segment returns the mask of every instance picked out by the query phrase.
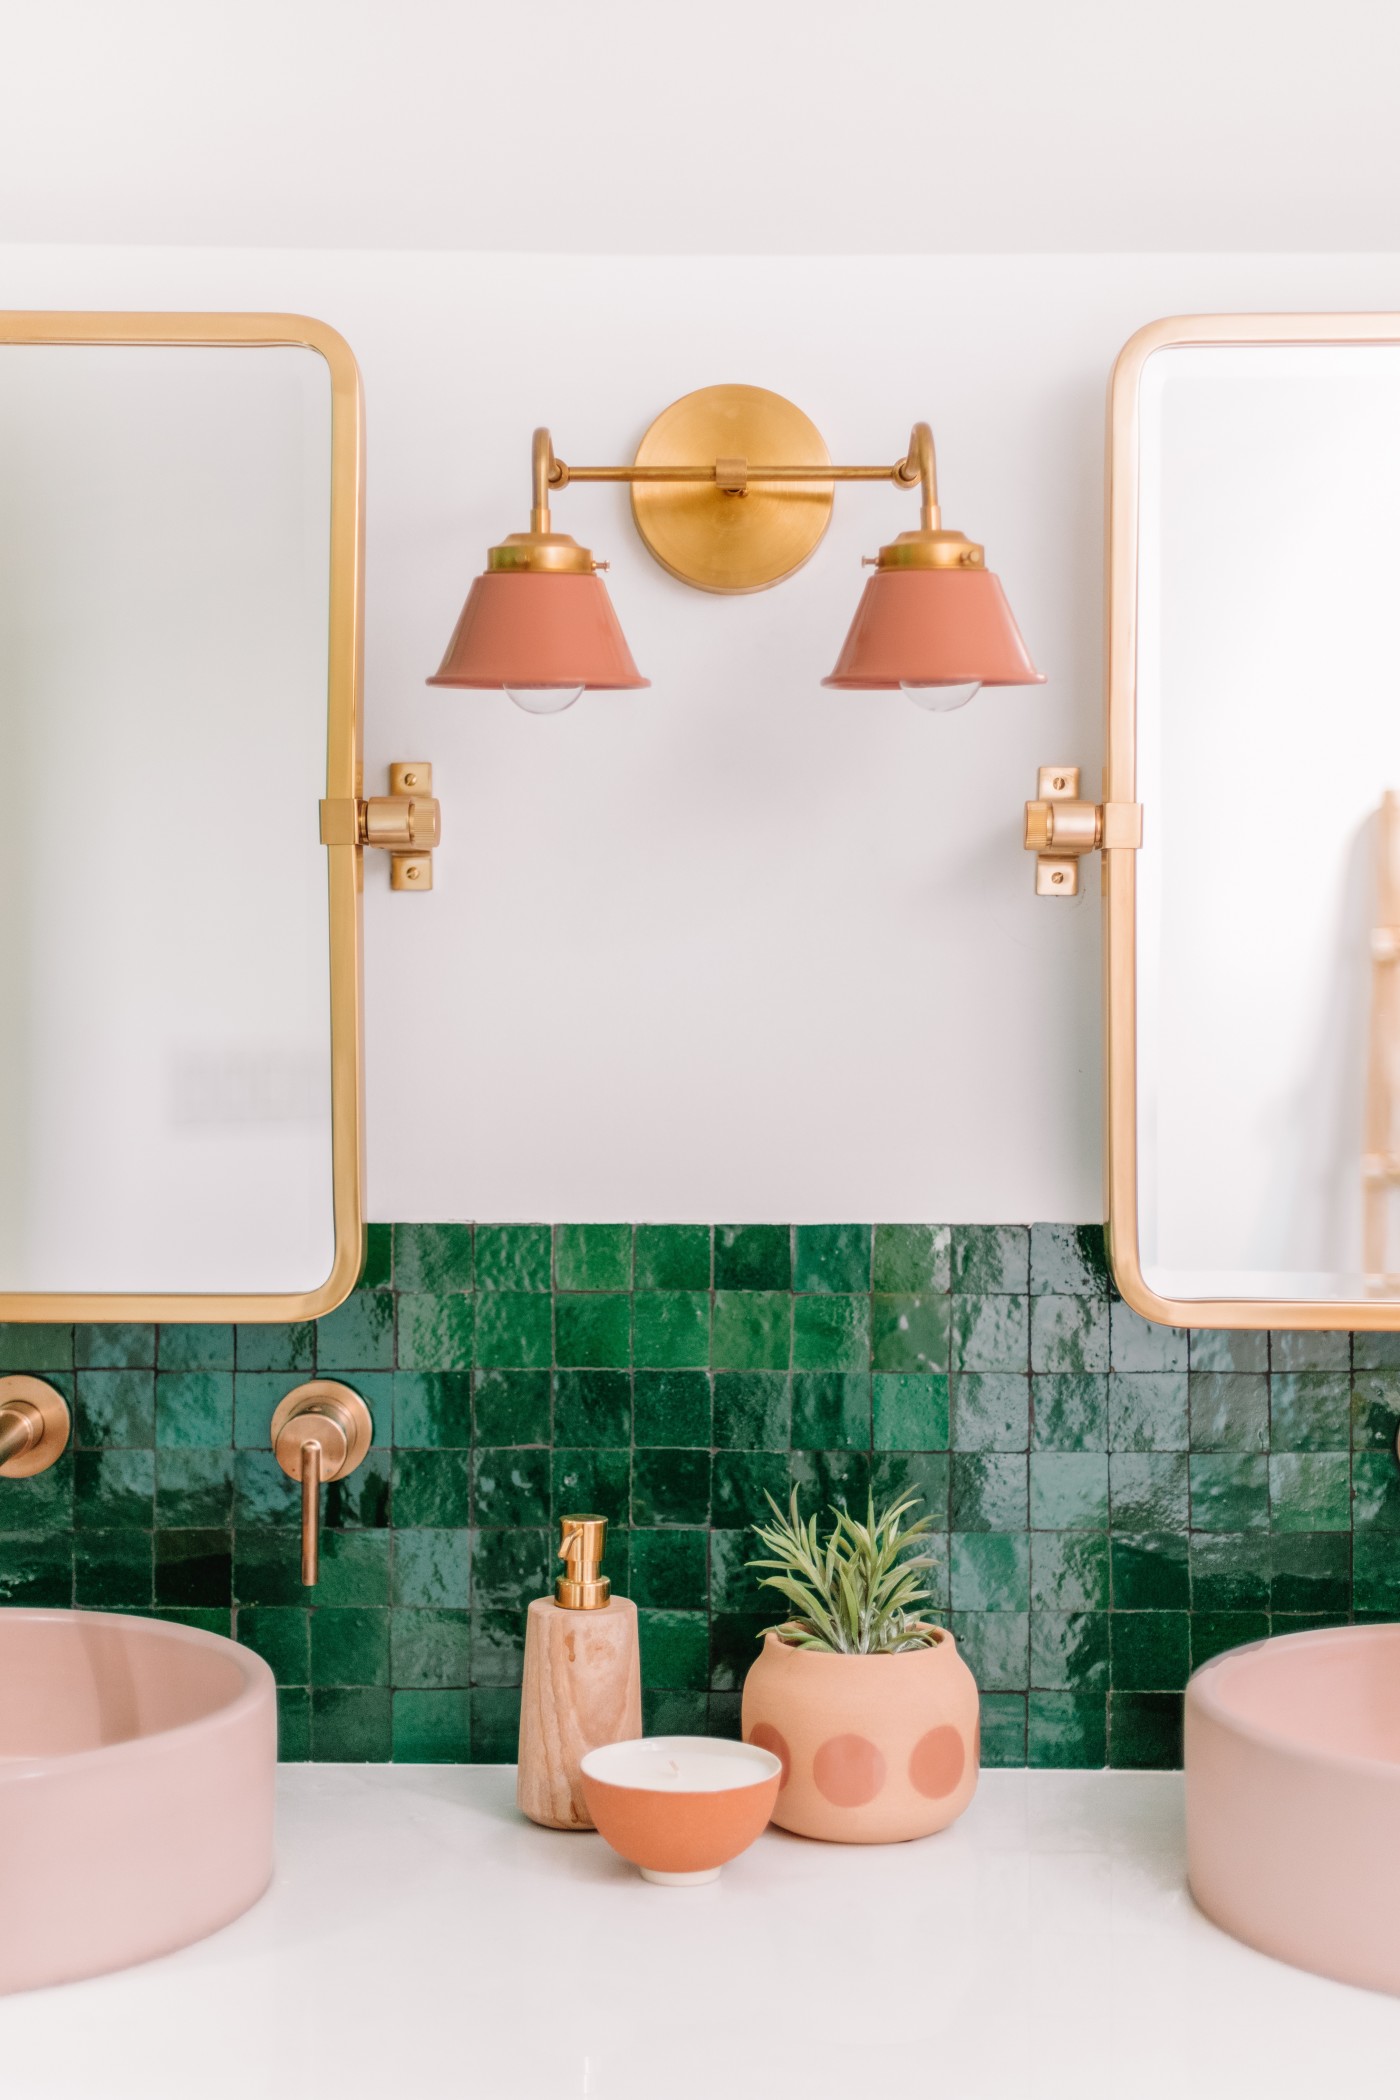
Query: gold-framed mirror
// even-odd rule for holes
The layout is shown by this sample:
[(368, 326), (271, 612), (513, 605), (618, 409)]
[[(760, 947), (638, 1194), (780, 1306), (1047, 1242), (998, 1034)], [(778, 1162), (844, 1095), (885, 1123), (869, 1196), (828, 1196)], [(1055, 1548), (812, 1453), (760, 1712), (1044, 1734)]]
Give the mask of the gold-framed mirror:
[(1127, 1303), (1150, 1319), (1190, 1328), (1400, 1328), (1400, 1121), (1400, 818), (1400, 739), (1393, 594), (1400, 563), (1400, 315), (1224, 315), (1159, 321), (1131, 338), (1113, 371), (1109, 414), (1107, 759), (1099, 827), (1104, 847), (1109, 1238), (1115, 1280)]
[(0, 838), (0, 1321), (290, 1321), (320, 1316), (348, 1295), (362, 1262), (361, 846), (341, 828), (323, 845), (319, 804), (343, 809), (359, 795), (364, 427), (359, 374), (348, 344), (322, 322), (279, 314), (12, 313), (0, 315), (0, 768), (8, 801)]

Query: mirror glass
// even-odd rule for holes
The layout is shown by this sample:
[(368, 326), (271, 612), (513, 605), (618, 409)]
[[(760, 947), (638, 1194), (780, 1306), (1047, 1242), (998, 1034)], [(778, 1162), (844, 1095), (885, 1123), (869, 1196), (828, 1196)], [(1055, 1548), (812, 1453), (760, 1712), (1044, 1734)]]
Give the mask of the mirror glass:
[(318, 799), (326, 793), (333, 391), (325, 358), (305, 346), (245, 346), (0, 342), (0, 920), (0, 1293), (301, 1293), (323, 1284), (333, 1263), (330, 952), (326, 853), (318, 838)]
[(1400, 917), (1385, 867), (1399, 819), (1385, 797), (1400, 790), (1395, 590), (1400, 571), (1400, 347), (1385, 343), (1278, 343), (1159, 347), (1144, 363), (1139, 394), (1136, 610), (1137, 796), (1143, 807), (1143, 846), (1137, 857), (1137, 1223), (1143, 1280), (1162, 1297), (1356, 1302), (1400, 1296), (1400, 1226), (1392, 1218), (1387, 1164), (1400, 1149), (1392, 1098), (1400, 1087), (1399, 1012), (1382, 930)]

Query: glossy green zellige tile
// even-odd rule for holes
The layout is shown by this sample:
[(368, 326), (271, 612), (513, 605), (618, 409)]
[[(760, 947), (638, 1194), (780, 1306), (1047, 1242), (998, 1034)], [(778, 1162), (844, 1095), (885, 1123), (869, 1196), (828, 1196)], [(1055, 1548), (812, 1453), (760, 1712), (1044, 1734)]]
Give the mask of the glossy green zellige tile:
[(952, 1288), (956, 1293), (979, 1295), (994, 1293), (1026, 1295), (1029, 1285), (1030, 1232), (1026, 1226), (955, 1226), (952, 1231)]
[(633, 1360), (637, 1365), (653, 1368), (688, 1368), (709, 1366), (710, 1358), (710, 1302), (708, 1292), (638, 1292), (633, 1299)]
[(1117, 1452), (1185, 1451), (1189, 1444), (1189, 1379), (1184, 1372), (1153, 1373), (1115, 1372), (1109, 1377), (1107, 1391), (1110, 1451)]
[(633, 1285), (632, 1225), (623, 1223), (558, 1225), (554, 1230), (554, 1286), (558, 1291), (629, 1291)]
[(951, 1288), (951, 1229), (946, 1226), (908, 1224), (876, 1225), (873, 1232), (872, 1290), (879, 1294), (946, 1294)]
[(713, 1380), (713, 1433), (715, 1445), (747, 1450), (787, 1451), (791, 1442), (791, 1385), (786, 1371), (716, 1373)]
[(1108, 1378), (1099, 1374), (1058, 1374), (1033, 1375), (1031, 1380), (1032, 1444), (1034, 1449), (1077, 1451), (1108, 1451)]
[(948, 1370), (951, 1315), (949, 1298), (926, 1292), (919, 1293), (875, 1294), (872, 1300), (872, 1364), (876, 1371), (923, 1373)]
[(393, 1227), (393, 1284), (398, 1292), (438, 1294), (469, 1291), (473, 1285), (473, 1238), (471, 1225), (464, 1223), (402, 1224)]
[(794, 1372), (792, 1380), (792, 1442), (795, 1449), (826, 1450), (847, 1449), (869, 1451), (871, 1440), (871, 1379), (868, 1372)]
[(1190, 1518), (1192, 1530), (1236, 1533), (1254, 1528), (1265, 1529), (1269, 1526), (1270, 1506), (1269, 1463), (1265, 1456), (1231, 1452), (1192, 1452), (1189, 1462)]
[(1104, 1297), (1108, 1294), (1108, 1267), (1103, 1227), (1096, 1225), (1079, 1226), (1042, 1223), (1030, 1227), (1030, 1289), (1033, 1295), (1052, 1294)]
[(951, 1361), (954, 1371), (1029, 1371), (1029, 1298), (1003, 1294), (975, 1295), (955, 1295), (952, 1301)]
[(567, 1369), (557, 1372), (554, 1384), (554, 1441), (561, 1446), (594, 1445), (616, 1447), (632, 1442), (632, 1377), (627, 1372), (614, 1370)]
[(548, 1225), (476, 1225), (474, 1245), (474, 1272), (477, 1289), (482, 1292), (529, 1292), (548, 1293), (551, 1287), (552, 1231)]
[(776, 1225), (715, 1225), (713, 1233), (713, 1277), (715, 1291), (769, 1291), (788, 1292), (792, 1286), (791, 1227)]
[(716, 1290), (713, 1303), (712, 1364), (716, 1370), (788, 1370), (792, 1355), (792, 1298), (775, 1290)]
[(631, 1297), (618, 1293), (562, 1294), (555, 1298), (555, 1361), (561, 1367), (626, 1367), (631, 1361)]
[[(548, 1367), (529, 1369), (481, 1369), (476, 1372), (472, 1385), (472, 1426), (476, 1440), (491, 1445), (549, 1443), (551, 1435), (553, 1377)], [(431, 1412), (422, 1416), (415, 1411), (410, 1418), (415, 1429), (433, 1429), (436, 1433), (429, 1435), (396, 1436), (396, 1442), (456, 1442), (455, 1430), (460, 1426), (455, 1408), (435, 1404)]]
[(875, 1372), (872, 1381), (872, 1442), (877, 1450), (940, 1451), (948, 1447), (950, 1431), (950, 1393), (947, 1373)]
[(1109, 1367), (1109, 1322), (1107, 1301), (1099, 1298), (1056, 1294), (1034, 1297), (1031, 1302), (1031, 1370), (1038, 1372), (1075, 1372), (1106, 1373)]
[(656, 1290), (709, 1291), (712, 1279), (711, 1230), (708, 1225), (669, 1225), (637, 1224), (634, 1237), (634, 1281), (637, 1292)]
[(705, 1370), (679, 1369), (675, 1370), (638, 1370), (633, 1377), (633, 1433), (638, 1446), (710, 1446), (712, 1434), (711, 1376)]
[(794, 1231), (793, 1289), (800, 1293), (869, 1293), (871, 1288), (872, 1228), (869, 1224), (797, 1226)]
[(553, 1360), (553, 1303), (548, 1293), (479, 1290), (475, 1303), (474, 1330), (475, 1363), (482, 1368), (532, 1368), (549, 1366)]
[(1024, 1374), (1009, 1372), (961, 1372), (954, 1375), (951, 1385), (951, 1443), (956, 1450), (1010, 1451), (1025, 1452), (1030, 1440), (1030, 1383)]

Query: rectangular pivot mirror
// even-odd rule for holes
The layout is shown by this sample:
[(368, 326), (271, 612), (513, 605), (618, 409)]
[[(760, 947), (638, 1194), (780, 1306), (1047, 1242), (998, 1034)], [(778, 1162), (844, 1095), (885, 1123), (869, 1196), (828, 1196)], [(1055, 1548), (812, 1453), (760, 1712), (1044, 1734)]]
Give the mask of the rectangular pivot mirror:
[(319, 800), (357, 794), (362, 444), (358, 373), (347, 345), (321, 324), (285, 316), (0, 314), (0, 862), (0, 1320), (286, 1320), (324, 1313), (351, 1289), (360, 1260), (357, 850), (320, 844)]
[(1107, 796), (1142, 804), (1141, 851), (1106, 854), (1109, 959), (1110, 1227), (1116, 1278), (1128, 1302), (1155, 1319), (1216, 1327), (1400, 1328), (1400, 708), (1397, 704), (1395, 591), (1400, 562), (1400, 317), (1239, 316), (1160, 323), (1136, 336), (1119, 359), (1112, 394), (1109, 754)]

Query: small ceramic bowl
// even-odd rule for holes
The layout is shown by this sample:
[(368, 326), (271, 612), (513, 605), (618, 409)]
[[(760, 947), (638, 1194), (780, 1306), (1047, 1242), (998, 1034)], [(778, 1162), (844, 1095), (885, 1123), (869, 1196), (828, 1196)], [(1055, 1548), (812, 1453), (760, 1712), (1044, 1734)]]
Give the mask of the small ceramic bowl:
[(585, 1804), (599, 1832), (620, 1855), (639, 1867), (644, 1879), (664, 1885), (683, 1886), (713, 1881), (724, 1864), (748, 1848), (767, 1825), (776, 1801), (783, 1766), (775, 1755), (754, 1745), (706, 1737), (669, 1736), (612, 1743), (585, 1754), (581, 1767)]

